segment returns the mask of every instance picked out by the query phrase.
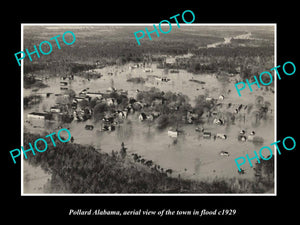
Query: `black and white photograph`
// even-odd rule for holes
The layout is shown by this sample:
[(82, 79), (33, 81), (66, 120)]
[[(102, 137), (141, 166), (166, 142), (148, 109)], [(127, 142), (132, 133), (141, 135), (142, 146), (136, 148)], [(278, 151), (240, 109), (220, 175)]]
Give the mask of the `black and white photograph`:
[[(23, 46), (29, 46), (27, 56), (23, 60), (23, 136), (25, 149), (29, 148), (28, 143), (33, 143), (38, 139), (66, 127), (72, 135), (68, 143), (59, 143), (55, 148), (48, 137), (48, 149), (44, 152), (37, 152), (35, 156), (28, 152), (28, 159), (23, 158), (23, 194), (275, 194), (275, 175), (274, 158), (259, 164), (256, 159), (252, 160), (253, 166), (246, 162), (239, 170), (234, 160), (246, 154), (254, 158), (253, 150), (275, 142), (275, 93), (274, 82), (268, 86), (252, 84), (252, 91), (247, 87), (238, 94), (235, 84), (247, 80), (254, 82), (253, 75), (275, 67), (275, 44), (276, 24), (270, 24), (203, 24), (181, 24), (179, 29), (176, 23), (171, 25), (171, 33), (159, 35), (152, 31), (152, 41), (146, 36), (137, 43), (134, 33), (145, 29), (152, 30), (151, 24), (103, 24), (94, 25), (84, 24), (22, 24)], [(34, 53), (28, 58), (28, 52), (34, 51), (33, 44), (40, 45), (40, 52), (49, 53), (45, 55)], [(40, 142), (37, 149), (44, 149), (45, 143)], [(161, 28), (166, 31), (170, 25), (164, 24)], [(38, 44), (48, 40), (51, 44)], [(266, 76), (265, 82), (269, 84), (270, 78)], [(51, 38), (57, 36), (56, 40), (58, 44)], [(265, 158), (271, 154), (266, 151)]]
[(46, 224), (128, 224), (132, 225), (187, 224), (273, 224), (282, 219), (296, 221), (299, 208), (291, 203), (297, 199), (296, 175), (299, 170), (297, 143), (298, 124), (297, 107), (298, 94), (297, 75), (298, 57), (296, 20), (298, 16), (296, 4), (285, 2), (278, 3), (246, 2), (233, 3), (227, 2), (195, 2), (194, 6), (183, 2), (160, 3), (150, 2), (68, 2), (10, 4), (1, 16), (3, 24), (2, 77), (2, 160), (4, 179), (3, 220), (15, 223)]

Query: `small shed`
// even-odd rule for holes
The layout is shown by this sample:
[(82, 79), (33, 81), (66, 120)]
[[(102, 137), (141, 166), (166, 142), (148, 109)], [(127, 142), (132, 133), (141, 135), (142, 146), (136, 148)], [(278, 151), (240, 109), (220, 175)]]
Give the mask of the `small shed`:
[(221, 139), (226, 140), (227, 139), (227, 135), (223, 134), (217, 133), (216, 137)]
[(225, 151), (221, 151), (220, 154), (222, 156), (229, 156), (229, 153)]
[(178, 135), (178, 131), (176, 130), (171, 129), (169, 130), (168, 131), (168, 136), (173, 137), (175, 137), (175, 139)]
[(93, 130), (94, 128), (94, 126), (92, 125), (86, 125), (85, 128), (87, 130)]
[(212, 138), (211, 137), (211, 132), (204, 132), (203, 134), (203, 138), (208, 139)]

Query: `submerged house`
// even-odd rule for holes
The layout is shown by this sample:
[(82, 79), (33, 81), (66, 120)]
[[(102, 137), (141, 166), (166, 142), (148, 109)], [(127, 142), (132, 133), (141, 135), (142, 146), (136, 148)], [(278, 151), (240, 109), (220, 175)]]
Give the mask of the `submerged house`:
[(127, 111), (118, 111), (117, 114), (120, 120), (121, 119), (126, 119), (127, 117), (127, 113), (128, 115)]
[(147, 119), (147, 118), (146, 114), (142, 112), (143, 113), (140, 113), (139, 117), (138, 117), (140, 121), (143, 121)]
[(145, 67), (144, 72), (152, 72), (152, 69), (150, 68), (146, 68)]
[(116, 99), (112, 98), (107, 98), (105, 101), (108, 106), (117, 105), (117, 103)]
[(79, 96), (81, 97), (85, 97), (87, 93), (87, 89), (83, 89), (80, 93), (79, 91)]
[(91, 99), (97, 98), (100, 99), (103, 97), (103, 94), (98, 92), (87, 92), (86, 95), (87, 96), (91, 97)]
[(247, 137), (243, 135), (239, 135), (238, 137), (238, 141), (240, 141), (245, 142), (247, 139)]
[(168, 65), (174, 65), (176, 62), (176, 58), (174, 57), (167, 57), (165, 60), (165, 64)]
[(137, 101), (135, 102), (130, 106), (135, 110), (139, 110), (143, 108), (143, 104), (141, 102)]
[(60, 82), (60, 86), (67, 86), (68, 84), (68, 82)]
[(28, 121), (26, 121), (35, 126), (41, 127), (44, 127), (46, 121), (50, 121), (51, 118), (52, 120), (52, 115), (50, 113), (46, 113), (32, 112), (27, 115)]
[(57, 107), (51, 107), (50, 110), (50, 112), (55, 113), (60, 113), (61, 111), (61, 109)]
[(147, 116), (147, 120), (152, 121), (155, 119), (154, 115), (152, 114), (148, 115)]
[(117, 90), (113, 87), (109, 87), (106, 91), (108, 93), (115, 92)]
[(227, 139), (227, 135), (218, 133), (217, 132), (216, 137), (224, 140)]
[(164, 99), (162, 98), (154, 98), (151, 105), (152, 107), (155, 106), (162, 105), (164, 103)]
[(170, 81), (170, 79), (166, 77), (162, 77), (161, 80), (162, 82), (166, 82)]
[(191, 112), (193, 111), (188, 111), (187, 114), (186, 119), (187, 117), (187, 122), (189, 123), (193, 123), (193, 121), (198, 119), (199, 115), (196, 113)]
[(85, 128), (87, 130), (93, 130), (94, 128), (94, 126), (92, 125), (86, 125)]
[(83, 101), (85, 98), (83, 97), (74, 97), (74, 101), (79, 102)]
[(176, 138), (177, 136), (178, 138), (178, 131), (176, 129), (172, 129), (172, 128), (168, 130), (168, 136)]
[(217, 125), (222, 125), (225, 123), (220, 119), (214, 119), (213, 123)]
[(114, 131), (115, 130), (115, 126), (113, 125), (103, 125), (105, 126), (101, 129), (104, 131)]
[(42, 113), (36, 112), (32, 112), (28, 114), (27, 117), (28, 119), (32, 119), (41, 120), (49, 119), (50, 116), (49, 113)]
[(103, 120), (105, 124), (110, 124), (114, 123), (114, 116), (110, 114), (106, 114), (102, 120)]
[(203, 132), (203, 138), (208, 139), (212, 138), (211, 137), (211, 132)]

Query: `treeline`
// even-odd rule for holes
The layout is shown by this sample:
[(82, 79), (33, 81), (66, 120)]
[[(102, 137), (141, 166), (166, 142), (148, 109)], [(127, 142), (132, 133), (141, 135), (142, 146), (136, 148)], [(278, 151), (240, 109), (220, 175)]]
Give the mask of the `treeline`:
[(39, 63), (35, 63), (31, 62), (28, 61), (28, 63), (24, 63), (24, 74), (27, 74), (42, 70), (45, 68), (45, 65)]
[[(56, 65), (65, 64), (71, 65), (74, 62), (81, 62), (86, 63), (91, 62), (102, 61), (107, 63), (114, 62), (114, 64), (118, 63), (137, 62), (142, 62), (144, 58), (144, 55), (160, 54), (177, 55), (188, 53), (188, 50), (196, 46), (193, 43), (187, 44), (183, 41), (174, 41), (170, 43), (165, 41), (155, 42), (148, 41), (144, 43), (142, 47), (138, 46), (134, 41), (123, 40), (117, 41), (112, 40), (107, 42), (98, 42), (94, 40), (90, 42), (86, 42), (83, 40), (79, 40), (70, 47), (66, 47), (60, 51), (52, 51), (49, 55), (38, 58), (36, 56), (32, 56), (33, 61), (32, 63), (27, 56), (24, 60), (26, 67), (25, 73), (44, 69), (53, 69), (48, 65), (54, 62)], [(38, 63), (34, 63), (35, 60), (38, 60)], [(38, 67), (37, 64), (40, 64)]]
[(97, 68), (96, 67), (96, 65), (81, 64), (77, 63), (71, 63), (70, 66), (71, 73), (76, 73), (89, 70)]
[(232, 48), (227, 46), (223, 46), (214, 48), (206, 48), (192, 49), (191, 52), (197, 56), (211, 56), (215, 57), (219, 56), (232, 57), (253, 57), (257, 56), (264, 57), (269, 57), (274, 55), (274, 45), (270, 44), (272, 45), (267, 46), (253, 47), (244, 46), (246, 47), (241, 46)]
[[(95, 37), (90, 37), (87, 39), (77, 39), (75, 43), (71, 47), (67, 46), (60, 50), (53, 50), (48, 56), (42, 55), (39, 59), (36, 55), (32, 55), (33, 62), (27, 56), (24, 60), (25, 67), (24, 72), (25, 74), (44, 70), (49, 72), (53, 75), (63, 73), (75, 73), (94, 68), (93, 63), (100, 62), (101, 66), (116, 65), (122, 65), (130, 62), (134, 62), (138, 63), (143, 62), (146, 58), (151, 60), (154, 62), (156, 59), (150, 55), (162, 54), (175, 56), (176, 55), (187, 54), (189, 50), (197, 46), (191, 41), (188, 43), (182, 40), (170, 41), (163, 40), (157, 41), (152, 41), (148, 40), (143, 43), (143, 46), (138, 46), (135, 39), (124, 39), (124, 38), (117, 40), (113, 39), (105, 40), (100, 40)], [(25, 46), (32, 46), (38, 42), (41, 40), (34, 40), (27, 38), (29, 39), (24, 39), (25, 43)]]
[(256, 74), (260, 74), (263, 70), (264, 71), (268, 70), (273, 67), (274, 61), (274, 46), (250, 47), (241, 47), (239, 46), (234, 48), (222, 46), (223, 47), (211, 48), (201, 48), (196, 50), (192, 48), (191, 52), (195, 55), (190, 58), (178, 58), (176, 64), (166, 66), (169, 68), (185, 69), (189, 72), (196, 74), (207, 73), (212, 73), (225, 72), (231, 74), (240, 74), (241, 78), (244, 79), (249, 78)]
[[(99, 153), (93, 147), (70, 143), (62, 143), (55, 138), (56, 148), (49, 141), (47, 150), (41, 153), (37, 152), (35, 156), (29, 155), (27, 161), (34, 166), (41, 166), (42, 169), (52, 174), (52, 176), (48, 191), (52, 193), (150, 193), (263, 193), (272, 188), (272, 181), (268, 182), (262, 177), (265, 176), (264, 170), (261, 170), (262, 175), (260, 180), (255, 182), (240, 178), (226, 179), (219, 178), (212, 181), (204, 182), (187, 180), (179, 178), (170, 177), (165, 173), (146, 166), (136, 166), (136, 163), (130, 161), (128, 156), (124, 155), (123, 145), (120, 151), (121, 157), (112, 156), (106, 153)], [(28, 133), (24, 133), (24, 143), (33, 143), (40, 136)], [(45, 147), (37, 145), (40, 150)], [(28, 144), (25, 144), (25, 149), (29, 148)]]
[(49, 86), (45, 84), (42, 81), (38, 80), (33, 76), (24, 76), (24, 87), (25, 89), (32, 88), (44, 88)]

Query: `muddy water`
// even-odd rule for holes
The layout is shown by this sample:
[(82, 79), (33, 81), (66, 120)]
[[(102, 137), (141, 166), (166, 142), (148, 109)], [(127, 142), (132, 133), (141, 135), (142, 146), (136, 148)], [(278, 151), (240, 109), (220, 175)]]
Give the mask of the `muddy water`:
[(45, 191), (45, 185), (47, 185), (47, 183), (51, 178), (51, 174), (47, 173), (46, 173), (38, 166), (39, 167), (34, 167), (29, 164), (28, 163), (26, 160), (23, 160), (23, 164), (24, 168), (23, 173), (23, 192), (28, 194), (31, 193), (44, 193)]
[[(228, 136), (228, 140), (212, 139), (208, 140), (204, 139), (196, 132), (194, 125), (187, 125), (180, 128), (184, 130), (184, 134), (178, 137), (177, 144), (174, 144), (174, 139), (167, 135), (167, 129), (162, 131), (157, 131), (155, 127), (138, 120), (138, 114), (133, 114), (119, 127), (113, 132), (101, 132), (101, 124), (95, 124), (94, 131), (88, 131), (84, 129), (86, 124), (92, 124), (92, 120), (81, 123), (74, 121), (69, 125), (71, 133), (74, 138), (76, 143), (85, 144), (91, 144), (101, 151), (110, 153), (113, 150), (119, 150), (123, 141), (128, 149), (128, 153), (137, 153), (147, 160), (152, 160), (157, 164), (166, 169), (172, 169), (174, 172), (173, 176), (177, 176), (180, 172), (181, 177), (196, 179), (219, 177), (238, 177), (237, 168), (233, 159), (243, 156), (247, 153), (252, 157), (254, 150), (260, 149), (251, 142), (240, 142), (236, 139), (240, 129), (246, 130), (248, 136), (251, 131), (255, 130), (256, 134), (264, 138), (264, 145), (268, 145), (274, 141), (274, 129), (273, 120), (263, 123), (258, 127), (252, 127), (251, 122), (247, 120), (230, 127), (222, 127), (214, 125), (208, 125), (204, 127), (214, 134), (219, 133), (223, 133)], [(82, 89), (89, 88), (89, 91), (96, 91), (105, 92), (109, 86), (113, 86), (117, 89), (127, 90), (129, 96), (136, 97), (136, 90), (147, 90), (154, 86), (162, 91), (170, 91), (185, 94), (190, 98), (192, 104), (195, 97), (201, 94), (207, 94), (211, 97), (216, 98), (221, 94), (225, 95), (224, 103), (246, 104), (253, 103), (257, 95), (261, 95), (273, 105), (274, 99), (272, 93), (259, 90), (255, 90), (251, 93), (245, 90), (242, 97), (238, 96), (234, 87), (234, 78), (232, 78), (228, 84), (221, 83), (212, 75), (195, 75), (179, 69), (179, 73), (173, 73), (165, 74), (162, 69), (157, 69), (155, 64), (151, 65), (152, 72), (144, 72), (142, 68), (129, 69), (129, 64), (119, 67), (115, 66), (107, 67), (95, 71), (104, 75), (99, 79), (89, 81), (83, 78), (77, 77), (71, 82), (70, 87), (78, 94)], [(48, 110), (55, 102), (56, 96), (52, 95), (48, 98), (45, 98), (43, 102), (34, 108), (29, 110), (24, 110), (24, 120), (28, 112)], [(50, 86), (37, 92), (43, 92), (60, 93), (59, 84), (60, 80), (56, 77), (44, 82)], [(125, 81), (132, 77), (141, 77), (148, 79), (145, 84), (136, 84)], [(163, 76), (169, 78), (170, 82), (162, 82), (150, 77), (149, 75)], [(247, 165), (245, 165), (246, 173), (243, 177), (253, 178), (253, 170)], [(41, 132), (38, 128), (31, 128), (25, 124), (25, 127), (32, 132)], [(220, 151), (226, 151), (230, 153), (229, 157), (219, 155)], [(205, 82), (205, 84), (200, 84), (188, 81), (194, 79)], [(24, 96), (30, 95), (31, 90), (24, 90)], [(227, 90), (232, 90), (229, 95)], [(108, 75), (108, 73), (113, 73), (113, 75)]]

